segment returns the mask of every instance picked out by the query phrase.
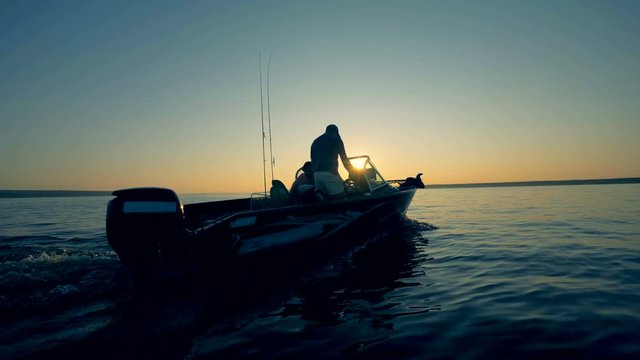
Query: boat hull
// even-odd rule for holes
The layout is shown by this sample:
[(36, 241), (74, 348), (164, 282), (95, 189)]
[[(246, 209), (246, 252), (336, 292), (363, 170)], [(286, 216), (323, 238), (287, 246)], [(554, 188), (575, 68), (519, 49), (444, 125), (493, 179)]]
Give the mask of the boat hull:
[[(289, 206), (274, 209), (238, 212), (196, 230), (196, 236), (192, 239), (197, 254), (206, 254), (200, 262), (202, 266), (221, 265), (226, 268), (230, 266), (249, 263), (276, 264), (283, 261), (290, 265), (295, 261), (306, 263), (313, 262), (331, 253), (346, 249), (373, 237), (382, 235), (397, 228), (401, 223), (415, 193), (415, 188), (386, 194), (367, 196), (318, 204)], [(192, 216), (207, 218), (206, 205), (200, 204), (198, 213), (186, 207), (184, 211)], [(209, 214), (216, 213), (213, 209), (209, 208)]]
[[(107, 233), (109, 242), (127, 266), (147, 268), (159, 266), (209, 268), (220, 270), (258, 264), (290, 264), (296, 261), (304, 263), (320, 258), (319, 254), (324, 254), (350, 246), (364, 239), (387, 232), (400, 223), (415, 194), (416, 188), (398, 190), (390, 187), (370, 194), (359, 194), (327, 202), (274, 207), (252, 210), (252, 198), (199, 203), (184, 205), (169, 202), (162, 189), (135, 189), (119, 191), (109, 205), (107, 221)], [(183, 219), (172, 229), (167, 229), (166, 219), (175, 215)], [(158, 233), (159, 228), (165, 235), (157, 246), (146, 246)], [(134, 261), (139, 251), (136, 241), (144, 245), (144, 261)], [(164, 196), (159, 202), (152, 203), (155, 192)], [(131, 234), (126, 234), (126, 229), (133, 229), (132, 224), (139, 224)], [(145, 209), (153, 209), (156, 213), (138, 213)], [(144, 227), (148, 227), (150, 236), (144, 236)], [(155, 255), (159, 261), (153, 261)]]

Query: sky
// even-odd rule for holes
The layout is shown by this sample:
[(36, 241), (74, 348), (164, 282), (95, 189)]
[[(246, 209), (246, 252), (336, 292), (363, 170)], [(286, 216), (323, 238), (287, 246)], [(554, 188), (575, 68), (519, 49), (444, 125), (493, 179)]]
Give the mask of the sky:
[[(0, 189), (110, 190), (141, 186), (166, 186), (180, 193), (247, 192), (263, 190), (263, 157), (260, 88), (260, 53), (262, 60), (266, 156), (269, 160), (269, 139), (275, 159), (274, 176), (289, 185), (296, 171), (309, 157), (309, 145), (331, 123), (338, 125), (349, 156), (368, 154), (386, 179), (400, 179), (422, 172), (427, 184), (640, 177), (640, 1), (541, 0), (537, 1), (166, 1), (0, 1)], [(268, 102), (266, 96), (266, 67), (270, 56)], [(271, 121), (270, 138), (267, 114)]]

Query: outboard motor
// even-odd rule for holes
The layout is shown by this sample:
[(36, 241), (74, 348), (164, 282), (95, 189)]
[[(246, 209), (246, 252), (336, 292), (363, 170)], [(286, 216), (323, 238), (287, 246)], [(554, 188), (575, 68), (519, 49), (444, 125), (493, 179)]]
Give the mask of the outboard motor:
[(106, 229), (108, 242), (117, 254), (124, 265), (136, 268), (147, 269), (157, 266), (161, 249), (164, 257), (168, 249), (180, 243), (180, 227), (184, 216), (182, 206), (175, 192), (169, 189), (159, 188), (133, 188), (114, 191), (112, 195), (117, 196), (108, 203), (106, 222)]

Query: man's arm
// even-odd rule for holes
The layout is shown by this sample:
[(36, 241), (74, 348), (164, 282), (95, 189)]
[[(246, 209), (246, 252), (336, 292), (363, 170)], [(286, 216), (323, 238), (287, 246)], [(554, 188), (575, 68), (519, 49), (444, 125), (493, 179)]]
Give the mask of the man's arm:
[(346, 156), (346, 151), (344, 145), (342, 141), (340, 141), (340, 144), (339, 155), (343, 164), (343, 165), (348, 172), (351, 173), (353, 169), (353, 167), (349, 160), (347, 154)]

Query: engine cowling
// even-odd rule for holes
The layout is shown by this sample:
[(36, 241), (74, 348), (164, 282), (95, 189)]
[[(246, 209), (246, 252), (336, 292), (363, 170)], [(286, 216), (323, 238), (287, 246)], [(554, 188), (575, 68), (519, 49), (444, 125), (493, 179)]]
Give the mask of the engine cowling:
[(162, 188), (150, 188), (134, 188), (118, 190), (111, 194), (117, 196), (108, 203), (106, 222), (107, 239), (110, 245), (118, 255), (121, 261), (125, 265), (138, 268), (148, 268), (157, 266), (160, 258), (161, 248), (164, 256), (167, 250), (180, 243), (180, 232), (184, 215), (182, 205), (178, 197), (173, 190)]

